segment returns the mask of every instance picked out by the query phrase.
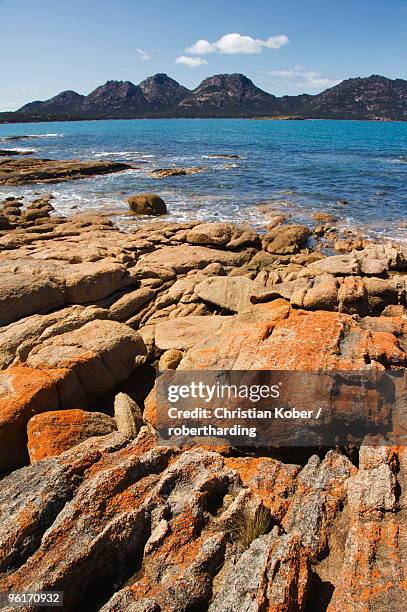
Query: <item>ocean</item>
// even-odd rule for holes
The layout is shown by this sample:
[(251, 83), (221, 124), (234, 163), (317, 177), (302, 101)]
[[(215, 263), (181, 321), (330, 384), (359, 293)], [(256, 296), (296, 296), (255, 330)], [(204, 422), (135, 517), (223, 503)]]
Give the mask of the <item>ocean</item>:
[[(146, 191), (158, 193), (167, 203), (169, 214), (165, 219), (179, 221), (229, 221), (247, 223), (261, 230), (267, 223), (264, 210), (286, 213), (293, 222), (313, 223), (310, 216), (315, 212), (329, 212), (340, 218), (340, 227), (349, 227), (371, 236), (407, 240), (407, 163), (401, 159), (407, 156), (407, 123), (342, 121), (279, 121), (232, 119), (163, 119), (147, 120), (98, 121), (0, 125), (0, 147), (29, 150), (39, 157), (62, 159), (131, 161), (137, 168), (122, 173), (51, 185), (39, 185), (23, 187), (0, 187), (0, 197), (52, 193), (55, 197), (53, 204), (57, 212), (68, 215), (83, 211), (108, 211), (121, 227), (130, 229), (143, 221), (129, 215), (126, 199), (129, 195)], [(158, 180), (150, 176), (150, 171), (160, 167), (202, 167), (201, 173)], [(218, 154), (240, 156), (232, 159), (209, 157)], [(11, 136), (22, 136), (29, 138), (10, 140)]]

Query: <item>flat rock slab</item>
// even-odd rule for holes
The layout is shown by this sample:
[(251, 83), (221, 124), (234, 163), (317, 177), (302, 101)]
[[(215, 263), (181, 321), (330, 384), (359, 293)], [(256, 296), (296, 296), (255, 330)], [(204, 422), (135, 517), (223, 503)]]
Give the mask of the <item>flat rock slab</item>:
[(336, 255), (311, 263), (301, 272), (300, 276), (312, 278), (323, 274), (342, 275), (366, 275), (368, 276), (385, 275), (390, 271), (403, 271), (407, 269), (407, 251), (406, 247), (402, 245), (380, 244), (373, 244), (360, 251), (353, 251), (352, 253), (343, 255)]
[(22, 159), (11, 159), (7, 158), (0, 160), (0, 185), (24, 185), (34, 183), (52, 183), (78, 179), (98, 175), (108, 174), (127, 170), (132, 168), (130, 164), (106, 161), (82, 162), (74, 160), (52, 160), (29, 157), (25, 157)]
[(188, 316), (166, 321), (157, 325), (155, 332), (155, 343), (158, 348), (162, 350), (174, 349), (181, 350), (189, 349), (211, 337), (221, 328), (223, 324), (232, 320), (232, 317), (212, 316), (208, 316), (204, 317), (200, 316)]
[(236, 313), (246, 308), (250, 305), (250, 296), (254, 287), (254, 283), (251, 279), (242, 276), (240, 277), (211, 277), (198, 284), (195, 288), (196, 295), (201, 299), (205, 301)]
[(0, 271), (2, 278), (2, 284), (0, 288), (0, 325), (6, 325), (25, 316), (59, 308), (65, 305), (86, 303), (103, 299), (110, 294), (129, 285), (135, 284), (125, 265), (108, 261), (87, 262), (68, 265), (63, 261), (51, 260), (45, 261), (22, 257), (16, 262), (4, 260), (0, 264)]
[(168, 269), (172, 270), (176, 273), (185, 273), (194, 269), (202, 269), (212, 263), (219, 263), (225, 266), (238, 266), (242, 265), (248, 261), (252, 254), (250, 251), (237, 252), (231, 252), (208, 248), (203, 246), (179, 245), (181, 246), (167, 246), (142, 256), (137, 264), (135, 268), (138, 272), (149, 268), (155, 268), (158, 275), (160, 268)]
[(381, 369), (406, 363), (407, 356), (403, 349), (403, 339), (399, 340), (392, 332), (385, 333), (367, 330), (350, 315), (333, 312), (290, 311), (289, 317), (283, 300), (275, 300), (282, 304), (268, 320), (254, 324), (247, 320), (247, 314), (244, 322), (239, 322), (240, 316), (236, 317), (234, 324), (224, 328), (214, 336), (188, 350), (178, 368), (188, 370), (212, 369), (257, 370), (352, 370), (365, 369), (367, 359), (372, 366)]

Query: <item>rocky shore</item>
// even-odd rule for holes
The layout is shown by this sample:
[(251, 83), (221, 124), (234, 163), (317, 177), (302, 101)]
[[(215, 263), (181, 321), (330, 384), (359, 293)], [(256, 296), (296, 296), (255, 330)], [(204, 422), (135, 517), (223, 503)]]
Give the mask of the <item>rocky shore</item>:
[[(330, 228), (313, 233), (308, 227), (278, 221), (263, 234), (231, 224), (151, 222), (129, 233), (119, 231), (106, 216), (81, 214), (69, 219), (52, 216), (52, 200), (42, 197), (28, 205), (16, 200), (4, 201), (0, 221), (0, 496), (0, 591), (64, 591), (64, 610), (102, 610), (106, 612), (259, 611), (397, 611), (407, 608), (406, 575), (407, 452), (404, 447), (365, 443), (357, 455), (342, 449), (274, 449), (249, 455), (227, 444), (220, 446), (156, 446), (154, 380), (156, 369), (209, 370), (404, 370), (407, 363), (407, 248), (393, 244), (342, 243), (343, 251), (333, 254), (320, 248), (317, 238)], [(0, 182), (13, 181), (12, 164), (26, 164), (26, 158), (0, 164)], [(38, 168), (42, 181), (52, 177)], [(90, 171), (76, 167), (73, 174)]]
[(25, 156), (21, 159), (9, 158), (10, 152), (3, 150), (3, 154), (8, 156), (3, 157), (0, 150), (0, 185), (25, 185), (35, 183), (54, 183), (69, 180), (85, 178), (91, 176), (107, 174), (118, 172), (130, 169), (134, 166), (130, 164), (107, 161), (100, 161), (84, 162), (73, 160), (57, 160), (43, 159)]

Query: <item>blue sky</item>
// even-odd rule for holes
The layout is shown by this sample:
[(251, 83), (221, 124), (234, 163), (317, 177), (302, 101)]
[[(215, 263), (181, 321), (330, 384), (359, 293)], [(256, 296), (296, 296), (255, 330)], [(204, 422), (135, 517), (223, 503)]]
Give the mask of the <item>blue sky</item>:
[(0, 110), (14, 110), (28, 101), (48, 98), (68, 88), (86, 94), (109, 79), (130, 80), (135, 83), (157, 72), (165, 72), (186, 86), (193, 88), (206, 76), (220, 73), (243, 72), (261, 88), (277, 95), (319, 92), (345, 78), (376, 73), (393, 78), (407, 78), (407, 0), (343, 0), (339, 2), (324, 0), (277, 0), (115, 0), (0, 0)]

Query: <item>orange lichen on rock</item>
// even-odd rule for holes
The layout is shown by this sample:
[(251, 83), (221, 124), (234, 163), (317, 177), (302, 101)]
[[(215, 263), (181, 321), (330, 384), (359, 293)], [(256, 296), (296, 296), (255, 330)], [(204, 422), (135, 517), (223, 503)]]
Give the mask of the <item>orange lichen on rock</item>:
[(14, 366), (0, 373), (0, 473), (19, 467), (27, 461), (26, 437), (26, 426), (30, 418), (36, 414), (50, 408), (56, 409), (60, 406), (57, 390), (57, 382), (64, 376), (64, 372), (60, 370), (38, 370), (22, 366)]
[(91, 437), (106, 435), (117, 429), (114, 419), (102, 413), (93, 413), (77, 409), (46, 412), (35, 416), (29, 421), (27, 429), (28, 439), (28, 450), (31, 462), (57, 455), (61, 453)]

